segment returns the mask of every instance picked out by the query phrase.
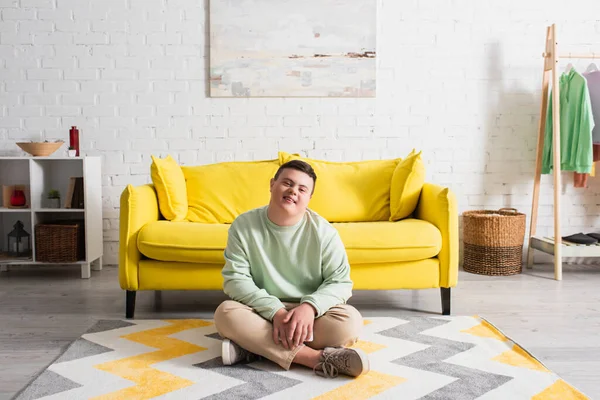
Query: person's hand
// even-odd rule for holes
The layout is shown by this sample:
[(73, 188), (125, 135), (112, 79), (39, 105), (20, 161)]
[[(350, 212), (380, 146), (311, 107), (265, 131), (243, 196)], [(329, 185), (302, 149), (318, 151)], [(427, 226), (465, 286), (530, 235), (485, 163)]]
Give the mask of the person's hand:
[(316, 310), (308, 303), (304, 303), (288, 311), (282, 323), (286, 324), (285, 337), (290, 348), (295, 348), (313, 336), (313, 328)]
[(288, 311), (284, 308), (280, 308), (275, 314), (273, 318), (273, 339), (276, 344), (283, 344), (284, 348), (288, 349), (288, 344), (286, 339), (285, 328), (285, 323), (282, 321), (287, 317)]

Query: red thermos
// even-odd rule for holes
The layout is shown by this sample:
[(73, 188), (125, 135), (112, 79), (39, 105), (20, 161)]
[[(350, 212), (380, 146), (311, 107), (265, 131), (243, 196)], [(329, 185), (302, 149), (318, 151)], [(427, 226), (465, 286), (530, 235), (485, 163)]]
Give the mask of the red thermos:
[(80, 156), (79, 139), (79, 132), (76, 126), (72, 126), (70, 130), (70, 147), (71, 147), (76, 150), (76, 156)]

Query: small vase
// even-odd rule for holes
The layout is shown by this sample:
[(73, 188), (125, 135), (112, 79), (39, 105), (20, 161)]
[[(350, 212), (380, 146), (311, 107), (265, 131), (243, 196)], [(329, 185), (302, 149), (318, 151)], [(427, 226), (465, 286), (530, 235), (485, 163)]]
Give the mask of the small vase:
[(71, 150), (68, 150), (68, 156), (71, 157), (76, 157), (77, 150), (73, 149), (74, 150), (69, 149)]
[(74, 148), (76, 152), (76, 156), (79, 156), (79, 131), (77, 127), (73, 125), (69, 132), (70, 138), (70, 147)]
[(10, 202), (11, 206), (18, 207), (22, 207), (26, 204), (26, 200), (25, 195), (23, 190), (14, 190), (13, 194), (11, 195)]

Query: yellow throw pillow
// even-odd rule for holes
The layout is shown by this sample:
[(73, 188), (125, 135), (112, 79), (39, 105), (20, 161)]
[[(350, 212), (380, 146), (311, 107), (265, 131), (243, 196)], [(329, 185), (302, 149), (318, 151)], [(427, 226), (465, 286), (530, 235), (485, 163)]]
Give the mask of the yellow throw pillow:
[(189, 205), (187, 219), (192, 222), (211, 223), (232, 223), (235, 218), (242, 213), (269, 204), (270, 198), (270, 179), (273, 178), (279, 166), (278, 160), (266, 160), (262, 161), (252, 161), (224, 162), (200, 166), (181, 167), (186, 178), (188, 201)]
[(420, 152), (417, 153), (413, 150), (406, 158), (398, 164), (393, 174), (391, 183), (390, 204), (390, 221), (396, 221), (407, 217), (412, 214), (416, 207), (420, 196), (421, 190), (425, 182), (425, 169)]
[(400, 159), (360, 161), (352, 162), (335, 162), (318, 160), (302, 157), (296, 154), (280, 152), (279, 157), (281, 164), (295, 159), (304, 161), (310, 164), (315, 171), (317, 178), (315, 191), (309, 203), (308, 207), (326, 219), (331, 222), (348, 222), (387, 221), (390, 217), (390, 187), (393, 173)]
[(165, 219), (173, 221), (184, 221), (188, 211), (188, 205), (185, 179), (181, 167), (169, 154), (166, 158), (161, 159), (152, 155), (151, 177), (157, 193), (159, 204), (159, 208)]

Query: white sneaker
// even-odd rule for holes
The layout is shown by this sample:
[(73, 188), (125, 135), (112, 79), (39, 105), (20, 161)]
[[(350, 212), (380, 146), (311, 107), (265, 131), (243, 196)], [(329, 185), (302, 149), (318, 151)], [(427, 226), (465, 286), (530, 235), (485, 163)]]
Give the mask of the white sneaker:
[(222, 357), (223, 365), (233, 365), (245, 360), (246, 362), (250, 362), (255, 361), (260, 357), (244, 349), (229, 339), (224, 339), (222, 342)]

